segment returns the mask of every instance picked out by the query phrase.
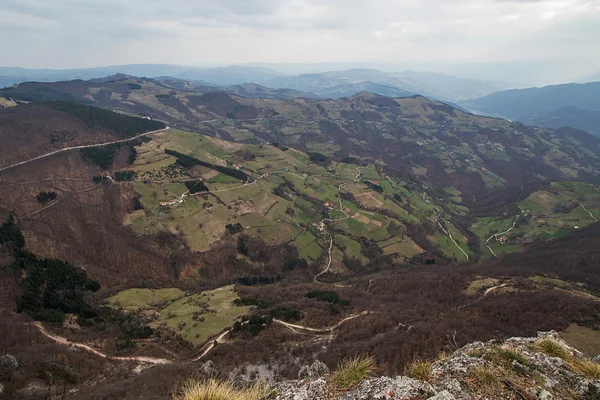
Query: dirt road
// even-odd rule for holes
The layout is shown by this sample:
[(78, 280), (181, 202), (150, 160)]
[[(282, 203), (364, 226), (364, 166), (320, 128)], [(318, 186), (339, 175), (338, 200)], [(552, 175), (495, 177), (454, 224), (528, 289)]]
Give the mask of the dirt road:
[(73, 150), (89, 148), (101, 147), (114, 144), (123, 143), (135, 140), (142, 137), (157, 133), (166, 131), (171, 128), (167, 127), (164, 129), (162, 129), (144, 133), (131, 138), (101, 143), (88, 145), (74, 146), (65, 148), (44, 154), (18, 163), (3, 167), (0, 167), (0, 172), (19, 166), (33, 162), (56, 154)]

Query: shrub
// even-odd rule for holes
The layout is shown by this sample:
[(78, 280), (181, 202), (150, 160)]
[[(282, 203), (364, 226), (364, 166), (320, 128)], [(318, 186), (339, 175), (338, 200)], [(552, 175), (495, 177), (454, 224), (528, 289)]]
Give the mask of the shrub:
[(37, 201), (41, 204), (43, 205), (55, 199), (56, 197), (56, 193), (54, 192), (39, 192), (37, 196)]
[(189, 181), (185, 182), (185, 185), (192, 195), (193, 194), (200, 192), (208, 192), (209, 190), (207, 186), (205, 185), (203, 181)]
[(372, 375), (375, 369), (376, 361), (374, 357), (358, 356), (357, 357), (344, 360), (339, 364), (337, 369), (332, 378), (332, 382), (338, 389), (347, 389), (358, 384)]
[(244, 230), (243, 226), (239, 223), (235, 223), (237, 224), (227, 224), (225, 227), (227, 231), (231, 234), (235, 234), (240, 232)]
[(116, 171), (115, 174), (115, 180), (118, 181), (129, 181), (133, 180), (136, 176), (138, 172), (131, 170), (125, 170), (121, 171)]
[(309, 152), (306, 154), (308, 154), (310, 161), (316, 163), (324, 165), (329, 165), (330, 161), (329, 157), (317, 152)]
[(551, 357), (555, 357), (560, 358), (567, 361), (571, 358), (571, 355), (565, 347), (555, 340), (551, 339), (542, 339), (535, 344), (536, 349)]
[(430, 362), (419, 360), (415, 360), (407, 367), (405, 371), (406, 375), (414, 379), (422, 381), (428, 381), (431, 375), (432, 371), (432, 365)]
[(269, 385), (263, 382), (256, 382), (245, 386), (237, 387), (232, 383), (228, 381), (212, 379), (208, 380), (195, 380), (193, 379), (185, 383), (181, 389), (172, 397), (175, 400), (257, 400), (263, 397), (269, 393)]
[(340, 299), (339, 294), (334, 291), (330, 291), (312, 290), (307, 293), (305, 297), (320, 300), (318, 301), (328, 302), (332, 304), (339, 304), (344, 306), (349, 304), (349, 301)]
[(21, 232), (15, 223), (14, 219), (11, 215), (8, 221), (4, 223), (0, 226), (0, 245), (11, 242), (17, 247), (20, 248), (24, 247), (25, 243), (24, 238)]

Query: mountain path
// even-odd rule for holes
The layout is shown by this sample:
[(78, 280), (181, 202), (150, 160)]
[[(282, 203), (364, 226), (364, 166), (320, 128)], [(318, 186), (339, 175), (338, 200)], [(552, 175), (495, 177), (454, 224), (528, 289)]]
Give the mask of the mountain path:
[(89, 148), (101, 147), (114, 144), (124, 143), (138, 139), (142, 137), (166, 131), (171, 128), (167, 127), (166, 128), (158, 130), (148, 132), (140, 134), (130, 138), (113, 141), (109, 142), (105, 142), (96, 144), (84, 145), (68, 147), (50, 152), (21, 162), (6, 166), (0, 168), (0, 172), (33, 162), (56, 154), (73, 150)]

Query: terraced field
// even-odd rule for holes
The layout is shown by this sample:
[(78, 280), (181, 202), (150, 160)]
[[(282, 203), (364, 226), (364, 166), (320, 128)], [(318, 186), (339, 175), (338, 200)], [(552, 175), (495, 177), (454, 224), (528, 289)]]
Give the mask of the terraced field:
[[(478, 218), (471, 228), (484, 244), (487, 240), (489, 246), (496, 255), (520, 251), (522, 246), (537, 240), (549, 240), (562, 237), (575, 230), (581, 229), (597, 221), (600, 216), (600, 186), (581, 182), (554, 182), (544, 189), (537, 191), (518, 203), (520, 214), (506, 218)], [(494, 255), (487, 249), (483, 248), (484, 256), (490, 257)]]
[[(414, 224), (432, 216), (439, 216), (443, 211), (424, 195), (410, 190), (386, 175), (373, 164), (365, 166), (343, 163), (334, 163), (328, 168), (312, 163), (308, 155), (297, 150), (266, 145), (239, 144), (180, 130), (172, 129), (166, 133), (157, 135), (137, 148), (138, 157), (131, 168), (137, 172), (139, 179), (134, 185), (144, 209), (130, 215), (127, 222), (137, 234), (144, 235), (166, 230), (174, 234), (194, 251), (206, 251), (227, 234), (226, 225), (239, 223), (247, 235), (260, 237), (268, 244), (289, 243), (297, 248), (300, 256), (311, 263), (320, 259), (328, 246), (328, 238), (319, 231), (319, 222), (325, 217), (330, 219), (330, 228), (335, 234), (332, 253), (333, 269), (342, 268), (343, 257), (365, 264), (369, 261), (363, 254), (361, 238), (378, 244), (384, 255), (392, 256), (396, 261), (405, 262), (425, 251), (406, 234), (406, 224)], [(176, 163), (178, 158), (163, 153), (167, 148), (214, 165), (238, 169), (245, 172), (251, 179), (246, 182), (207, 167), (182, 168)], [(466, 261), (462, 253), (441, 229), (431, 240), (450, 258)], [(209, 192), (186, 194), (188, 190), (183, 181), (202, 179)], [(450, 230), (466, 253), (473, 254), (466, 244), (466, 237), (456, 228), (450, 225)], [(182, 204), (167, 205), (163, 204), (180, 198), (185, 193)], [(340, 209), (340, 199), (341, 195), (344, 212)]]

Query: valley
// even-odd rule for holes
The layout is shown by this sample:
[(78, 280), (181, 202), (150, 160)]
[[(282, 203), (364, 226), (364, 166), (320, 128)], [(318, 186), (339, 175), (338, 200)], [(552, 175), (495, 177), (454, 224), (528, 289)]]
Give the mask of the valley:
[[(18, 355), (52, 343), (81, 349), (105, 377), (93, 387), (102, 392), (135, 368), (142, 375), (171, 371), (185, 377), (209, 358), (222, 369), (240, 372), (244, 365), (271, 366), (275, 376), (293, 377), (302, 363), (316, 355), (332, 366), (349, 354), (363, 351), (374, 354), (386, 374), (402, 370), (415, 352), (431, 358), (447, 346), (448, 335), (458, 335), (461, 343), (553, 329), (565, 332), (573, 326), (595, 328), (600, 286), (594, 267), (598, 259), (600, 203), (600, 141), (582, 132), (574, 135), (466, 113), (420, 96), (392, 99), (366, 93), (339, 100), (251, 99), (215, 93), (195, 94), (164, 88), (153, 81), (127, 77), (116, 82), (74, 83), (95, 94), (119, 86), (122, 95), (83, 96), (87, 103), (112, 108), (120, 113), (63, 101), (67, 94), (52, 90), (61, 101), (23, 103), (0, 111), (0, 139), (11, 145), (0, 148), (0, 209), (3, 220), (0, 258), (5, 289), (1, 304), (11, 322), (5, 329), (22, 329), (38, 341), (10, 345)], [(62, 265), (68, 277), (83, 273), (96, 283), (66, 279), (64, 284), (78, 284), (72, 295), (51, 302), (53, 285), (29, 287), (28, 274), (41, 274), (40, 282), (54, 282), (50, 265)], [(65, 385), (81, 396), (91, 396), (84, 377)], [(49, 360), (66, 350), (53, 346)], [(40, 115), (50, 121), (41, 126)]]

